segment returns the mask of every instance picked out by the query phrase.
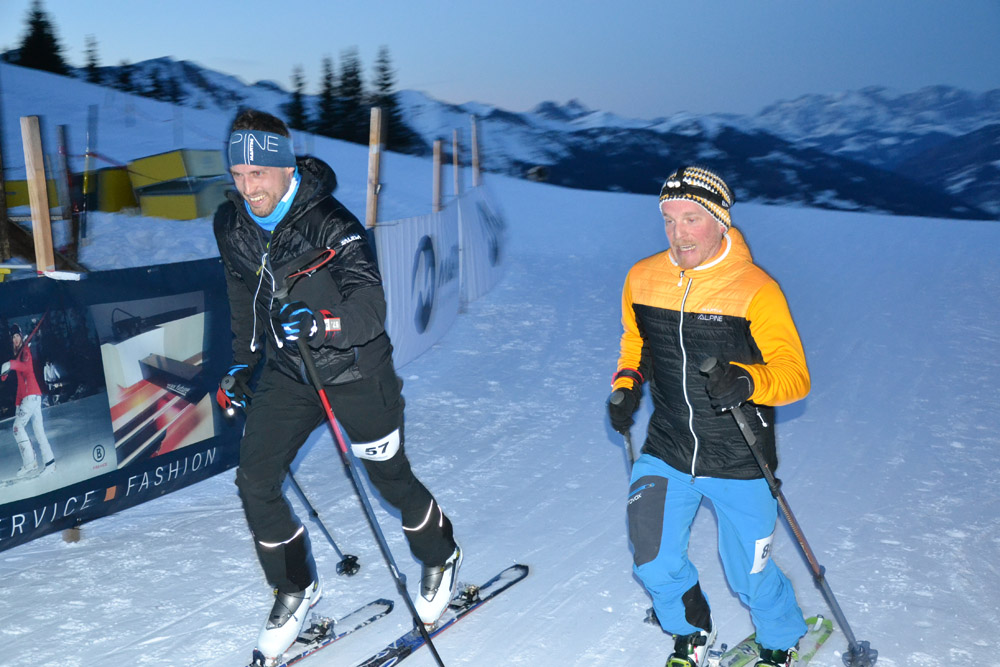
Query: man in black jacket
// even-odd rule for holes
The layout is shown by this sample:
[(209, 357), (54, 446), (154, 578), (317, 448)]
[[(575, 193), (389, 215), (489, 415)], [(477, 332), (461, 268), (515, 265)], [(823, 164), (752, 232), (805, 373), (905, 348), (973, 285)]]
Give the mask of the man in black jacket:
[[(215, 214), (214, 229), (225, 271), (232, 318), (234, 363), (216, 395), (222, 407), (244, 406), (247, 416), (236, 481), (264, 575), (275, 590), (274, 606), (259, 636), (258, 648), (268, 659), (279, 657), (294, 641), (322, 590), (305, 528), (294, 515), (281, 489), (290, 465), (312, 431), (325, 421), (325, 410), (303, 367), (296, 342), (306, 339), (333, 411), (350, 438), (353, 455), (361, 459), (374, 486), (385, 500), (400, 511), (404, 533), (415, 557), (423, 563), (421, 593), (414, 598), (417, 612), (426, 624), (438, 620), (454, 590), (462, 554), (452, 535), (452, 525), (425, 486), (414, 476), (404, 450), (402, 382), (393, 369), (391, 344), (384, 328), (386, 306), (380, 275), (363, 226), (332, 194), (337, 182), (331, 167), (316, 158), (294, 158), (289, 130), (280, 119), (258, 110), (241, 111), (232, 125), (228, 153), (236, 190)], [(327, 260), (320, 269), (291, 283), (290, 303), (279, 305), (273, 296), (289, 275), (302, 268), (305, 256)], [(262, 355), (261, 345), (267, 352), (254, 393), (248, 384)]]

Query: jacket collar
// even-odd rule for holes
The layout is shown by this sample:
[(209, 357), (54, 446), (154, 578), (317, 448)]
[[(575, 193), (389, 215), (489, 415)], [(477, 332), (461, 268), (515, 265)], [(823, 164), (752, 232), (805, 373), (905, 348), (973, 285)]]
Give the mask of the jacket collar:
[[(717, 269), (730, 266), (734, 263), (740, 262), (753, 263), (750, 251), (741, 232), (735, 227), (731, 227), (723, 237), (721, 249), (715, 256), (688, 271), (699, 272), (695, 275), (712, 273)], [(681, 274), (680, 269), (669, 250), (667, 255), (672, 266)]]

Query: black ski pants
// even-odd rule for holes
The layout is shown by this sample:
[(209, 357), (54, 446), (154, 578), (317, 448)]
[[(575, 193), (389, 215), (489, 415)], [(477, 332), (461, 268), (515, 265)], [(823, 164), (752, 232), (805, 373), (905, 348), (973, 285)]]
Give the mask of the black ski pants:
[[(283, 592), (295, 592), (303, 589), (316, 577), (307, 535), (284, 495), (282, 488), (291, 463), (313, 430), (328, 420), (318, 394), (312, 386), (288, 377), (269, 364), (264, 368), (253, 399), (248, 409), (236, 480), (246, 516), (265, 575), (270, 584)], [(385, 461), (363, 460), (369, 479), (384, 500), (399, 511), (411, 551), (416, 558), (426, 565), (442, 565), (455, 549), (451, 524), (427, 489), (414, 475), (403, 445), (403, 423), (404, 401), (401, 393), (402, 383), (391, 364), (386, 364), (373, 375), (350, 383), (325, 387), (325, 392), (338, 421), (353, 443), (375, 442), (399, 428), (400, 444), (397, 454)]]

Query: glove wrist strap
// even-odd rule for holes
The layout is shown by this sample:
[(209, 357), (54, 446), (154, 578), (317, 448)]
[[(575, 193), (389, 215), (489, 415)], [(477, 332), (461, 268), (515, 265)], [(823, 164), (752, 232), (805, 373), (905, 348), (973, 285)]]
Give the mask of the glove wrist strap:
[(644, 378), (636, 369), (625, 368), (616, 372), (612, 380), (612, 385), (615, 386), (621, 378), (628, 378), (633, 380), (633, 388), (640, 388), (644, 381)]

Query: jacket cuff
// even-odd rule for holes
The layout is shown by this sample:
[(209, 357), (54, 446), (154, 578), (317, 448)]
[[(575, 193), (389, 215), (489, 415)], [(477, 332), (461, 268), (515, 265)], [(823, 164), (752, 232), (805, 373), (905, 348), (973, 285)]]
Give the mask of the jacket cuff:
[(616, 372), (612, 380), (612, 389), (628, 389), (641, 387), (644, 381), (643, 377), (636, 369), (625, 368)]

